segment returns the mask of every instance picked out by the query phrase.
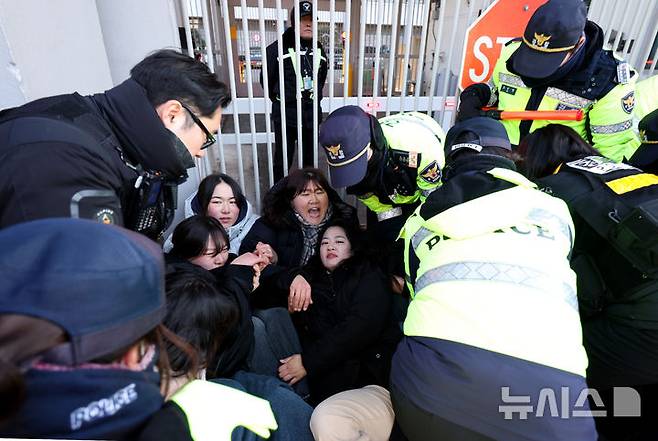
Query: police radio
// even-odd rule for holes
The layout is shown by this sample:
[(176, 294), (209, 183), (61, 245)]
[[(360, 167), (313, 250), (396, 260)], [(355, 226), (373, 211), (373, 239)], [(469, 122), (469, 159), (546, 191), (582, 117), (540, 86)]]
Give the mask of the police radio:
[(135, 182), (129, 214), (126, 224), (131, 230), (141, 233), (154, 240), (158, 240), (172, 222), (176, 208), (177, 186), (176, 182), (166, 179), (158, 172), (142, 171)]

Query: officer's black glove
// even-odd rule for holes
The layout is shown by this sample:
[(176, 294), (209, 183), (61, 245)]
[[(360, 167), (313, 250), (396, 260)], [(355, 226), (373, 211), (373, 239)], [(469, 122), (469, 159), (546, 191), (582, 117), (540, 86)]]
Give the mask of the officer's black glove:
[(461, 93), (459, 106), (456, 120), (459, 122), (472, 117), (480, 116), (480, 112), (482, 107), (486, 106), (490, 99), (491, 93), (490, 87), (483, 83), (477, 83), (469, 86)]

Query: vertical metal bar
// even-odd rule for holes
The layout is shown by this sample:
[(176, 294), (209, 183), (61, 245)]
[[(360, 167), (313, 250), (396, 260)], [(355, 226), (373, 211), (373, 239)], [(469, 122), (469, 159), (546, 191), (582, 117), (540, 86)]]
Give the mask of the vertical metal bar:
[[(450, 78), (452, 57), (453, 53), (452, 49), (449, 53), (445, 69), (445, 74), (443, 86), (443, 104), (441, 108), (439, 123), (442, 125), (446, 107), (447, 94)], [(458, 0), (457, 4), (450, 43), (450, 48), (454, 47), (456, 35), (457, 31), (462, 0)]]
[(345, 51), (343, 55), (343, 68), (344, 74), (343, 83), (343, 104), (347, 105), (347, 98), (349, 94), (349, 80), (350, 74), (349, 69), (350, 65), (349, 63), (351, 36), (351, 28), (350, 24), (351, 16), (351, 0), (346, 0), (345, 5), (345, 14), (342, 28), (345, 33)]
[(279, 86), (280, 111), (281, 115), (282, 161), (284, 176), (288, 174), (288, 166), (287, 153), (288, 147), (287, 143), (286, 120), (286, 107), (285, 88), (284, 69), (283, 48), (282, 35), (284, 31), (280, 12), (282, 8), (281, 5), (281, 0), (276, 0), (277, 26), (277, 38), (278, 60)]
[(420, 95), (423, 75), (424, 71), (425, 54), (426, 46), (427, 34), (429, 23), (429, 16), (430, 0), (424, 0), (424, 4), (422, 18), (423, 21), (419, 53), (419, 57), (417, 65), (414, 107), (414, 111), (418, 111), (418, 100)]
[(238, 167), (240, 187), (245, 190), (244, 171), (241, 147), (241, 140), (239, 123), (238, 110), (235, 75), (235, 69), (233, 59), (228, 6), (228, 0), (221, 0), (225, 36), (226, 50), (226, 55), (229, 68), (229, 78), (232, 100), (234, 129), (236, 138), (236, 152), (238, 160)]
[(363, 94), (363, 84), (364, 68), (365, 46), (365, 35), (367, 19), (367, 8), (368, 0), (361, 0), (360, 25), (359, 52), (359, 67), (358, 74), (359, 76), (357, 80), (358, 82), (357, 95), (358, 99), (357, 102), (360, 107), (361, 101)]
[(438, 70), (440, 55), (440, 44), (441, 38), (443, 31), (445, 19), (445, 4), (442, 4), (440, 8), (440, 13), (439, 20), (438, 31), (435, 37), (435, 41), (434, 56), (431, 73), (432, 77), (431, 82), (429, 97), (429, 104), (428, 115), (433, 116), (433, 108), (434, 96), (436, 88)]
[(223, 141), (223, 137), (221, 128), (221, 124), (218, 133), (219, 154), (220, 160), (220, 168), (222, 173), (226, 174), (226, 166), (225, 153)]
[[(601, 13), (601, 25), (603, 28), (604, 33), (603, 46), (605, 48), (611, 32), (612, 30), (614, 13), (616, 8), (614, 7), (616, 2), (612, 0), (605, 1), (605, 5)], [(610, 12), (610, 14), (607, 13)]]
[(303, 167), (303, 152), (302, 129), (301, 84), (302, 86), (301, 68), (300, 29), (300, 6), (298, 1), (295, 1), (294, 10), (295, 20), (294, 24), (295, 30), (295, 47), (296, 67), (295, 71), (296, 77), (296, 103), (297, 135), (297, 142), (298, 164), (299, 169)]
[(386, 110), (386, 116), (390, 116), (390, 100), (393, 90), (393, 82), (395, 75), (395, 67), (397, 56), (397, 41), (398, 19), (400, 7), (400, 0), (394, 0), (394, 5), (391, 11), (392, 15), (392, 24), (391, 41), (389, 55), (387, 91)]
[[(647, 27), (642, 29), (642, 33), (639, 35), (650, 35), (651, 37), (648, 41), (646, 48), (640, 56), (634, 65), (640, 74), (641, 77), (647, 62), (651, 55), (652, 44), (658, 34), (658, 22), (653, 21), (654, 26), (649, 26), (649, 24), (656, 15), (657, 4), (650, 1), (645, 20)], [(652, 67), (656, 65), (655, 55)], [(647, 29), (652, 29), (651, 33), (647, 33)]]
[(249, 32), (247, 14), (247, 7), (246, 0), (241, 0), (243, 41), (245, 42), (246, 76), (249, 104), (249, 116), (251, 136), (252, 154), (253, 170), (254, 174), (255, 196), (258, 211), (260, 211), (260, 177), (257, 145), (255, 137), (256, 133), (253, 87)]
[[(653, 51), (652, 62), (651, 68), (650, 68), (648, 73), (646, 76), (646, 78), (653, 76), (656, 69), (656, 65), (658, 64), (658, 60), (656, 58), (658, 55), (658, 47), (655, 48), (657, 49)], [(653, 35), (656, 35), (655, 31)]]
[(181, 2), (183, 10), (183, 21), (185, 32), (187, 45), (188, 55), (194, 58), (194, 52), (192, 39), (189, 19), (190, 17), (190, 12), (188, 2), (188, 0), (182, 0)]
[[(269, 187), (273, 187), (273, 162), (272, 145), (270, 137), (271, 131), (269, 85), (268, 68), (274, 68), (268, 66), (265, 39), (264, 8), (264, 4), (263, 0), (258, 0), (259, 31), (261, 36), (260, 40), (261, 52), (261, 73), (263, 81), (265, 119), (267, 142), (267, 159), (268, 181)], [(256, 203), (260, 203), (259, 199)], [(278, 15), (278, 10), (276, 12)]]
[(329, 100), (330, 104), (329, 109), (329, 113), (331, 113), (335, 90), (334, 89), (334, 79), (335, 71), (334, 73), (335, 59), (335, 0), (330, 0), (330, 24), (329, 33), (330, 37), (329, 46), (330, 46), (328, 56), (328, 69), (329, 91)]
[[(219, 31), (217, 4), (215, 1), (210, 1), (210, 14), (212, 22), (213, 32), (213, 53), (218, 53), (220, 45), (219, 42), (220, 38)], [(218, 132), (217, 143), (219, 151), (220, 167), (222, 173), (226, 173), (225, 153), (223, 140), (221, 130), (222, 125), (221, 123)], [(221, 57), (216, 65), (221, 67)], [(215, 73), (217, 76), (217, 69), (215, 69)], [(224, 114), (221, 121), (225, 118)]]
[(312, 46), (313, 55), (312, 62), (312, 67), (313, 83), (312, 88), (313, 98), (312, 102), (313, 106), (313, 164), (316, 169), (318, 166), (318, 128), (319, 124), (317, 99), (318, 95), (318, 71), (321, 64), (321, 52), (318, 47), (317, 34), (317, 2), (312, 2), (312, 32), (313, 30)]
[(406, 6), (404, 44), (404, 56), (402, 70), (402, 88), (400, 98), (400, 106), (399, 111), (404, 112), (404, 103), (406, 95), (407, 84), (409, 71), (409, 61), (411, 49), (410, 47), (411, 43), (411, 37), (413, 29), (413, 7), (412, 0), (407, 0)]
[[(627, 60), (630, 64), (631, 61), (627, 58), (633, 58), (629, 51), (637, 52), (638, 40), (641, 35), (638, 31), (642, 26), (642, 25), (645, 20), (647, 11), (643, 11), (644, 14), (639, 11), (641, 7), (639, 4), (635, 10), (636, 14), (633, 14), (632, 21), (628, 29), (630, 29), (627, 36), (626, 40), (624, 42), (620, 52), (623, 58)], [(634, 40), (633, 47), (631, 47), (630, 42)], [(645, 2), (641, 2), (642, 7)]]
[[(641, 54), (646, 51), (640, 52), (640, 39), (643, 39), (647, 30), (648, 24), (651, 18), (651, 3), (648, 1), (643, 2), (646, 6), (645, 10), (639, 15), (642, 19), (642, 21), (636, 36), (634, 46), (632, 49), (632, 53), (629, 60), (627, 60), (636, 70), (641, 71), (639, 65)], [(650, 49), (650, 46), (647, 48)]]
[(373, 75), (373, 88), (372, 95), (373, 99), (379, 95), (379, 85), (380, 69), (381, 41), (381, 35), (383, 15), (384, 9), (383, 5), (384, 1), (381, 0), (377, 2), (376, 30), (375, 47), (375, 61)]
[(623, 47), (621, 51), (619, 51), (617, 49), (620, 43), (623, 33), (623, 31), (626, 27), (629, 11), (634, 8), (628, 7), (624, 8), (625, 9), (620, 23), (618, 32), (614, 41), (612, 49), (614, 53), (618, 52), (623, 53)]
[(214, 62), (212, 48), (212, 43), (210, 31), (210, 16), (208, 10), (207, 0), (201, 0), (201, 4), (202, 8), (204, 33), (206, 40), (206, 55), (208, 59), (208, 63), (207, 64), (212, 72), (215, 72)]
[(599, 23), (601, 9), (600, 0), (591, 0), (591, 1), (588, 12), (588, 19), (594, 22)]

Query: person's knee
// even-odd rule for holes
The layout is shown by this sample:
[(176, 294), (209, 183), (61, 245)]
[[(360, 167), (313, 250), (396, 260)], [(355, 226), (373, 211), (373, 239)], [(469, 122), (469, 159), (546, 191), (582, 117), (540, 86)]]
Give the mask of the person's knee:
[(310, 426), (316, 441), (355, 441), (360, 440), (385, 441), (389, 438), (393, 424), (394, 416), (388, 390), (378, 386), (367, 386), (363, 388), (342, 392), (327, 399), (318, 405), (311, 416)]

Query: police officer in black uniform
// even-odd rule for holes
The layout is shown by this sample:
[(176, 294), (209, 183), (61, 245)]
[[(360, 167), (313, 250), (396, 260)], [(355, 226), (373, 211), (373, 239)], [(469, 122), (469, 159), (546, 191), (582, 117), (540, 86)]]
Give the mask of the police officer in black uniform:
[(194, 157), (203, 157), (203, 150), (215, 142), (214, 135), (221, 121), (222, 110), (230, 101), (228, 90), (204, 64), (175, 51), (161, 50), (145, 58), (133, 68), (129, 79), (104, 93), (84, 97), (76, 93), (45, 98), (0, 113), (0, 228), (30, 220), (49, 217), (66, 217), (95, 219), (102, 223), (123, 225), (157, 239), (172, 221), (176, 202), (176, 186), (187, 179), (187, 169), (195, 166)]
[[(320, 42), (314, 50), (312, 44), (313, 33), (312, 24), (312, 2), (304, 0), (299, 3), (300, 27), (300, 57), (301, 65), (297, 67), (297, 55), (295, 51), (295, 9), (291, 9), (290, 18), (291, 26), (282, 34), (283, 72), (283, 80), (285, 103), (285, 118), (287, 149), (287, 163), (289, 168), (293, 162), (296, 140), (299, 146), (297, 126), (297, 105), (296, 96), (298, 88), (301, 88), (302, 130), (303, 166), (313, 166), (313, 105), (318, 107), (318, 123), (321, 122), (322, 111), (320, 105), (322, 98), (322, 90), (326, 82), (328, 67), (326, 54)], [(268, 88), (269, 97), (272, 102), (271, 118), (275, 135), (275, 152), (273, 168), (275, 182), (283, 177), (283, 139), (281, 127), (282, 116), (281, 107), (281, 92), (278, 71), (278, 41), (274, 41), (266, 48)], [(317, 80), (317, 96), (313, 90), (313, 71), (318, 69)], [(302, 82), (298, 83), (296, 74), (298, 69)], [(263, 80), (261, 75), (261, 85)]]
[[(525, 154), (525, 169), (530, 178), (536, 178), (546, 192), (565, 200), (573, 217), (576, 233), (571, 265), (577, 275), (577, 288), (583, 331), (583, 343), (588, 354), (587, 383), (601, 395), (607, 412), (607, 418), (595, 418), (599, 433), (611, 440), (652, 439), (658, 431), (655, 418), (658, 407), (658, 177), (623, 163), (616, 163), (603, 157), (572, 130), (561, 125), (549, 125), (528, 135), (520, 146), (520, 152)], [(613, 408), (633, 412), (635, 404), (641, 405), (639, 418), (615, 418)], [(614, 387), (632, 387), (640, 394), (641, 404), (627, 394), (624, 399)], [(594, 402), (593, 410), (601, 404)]]

